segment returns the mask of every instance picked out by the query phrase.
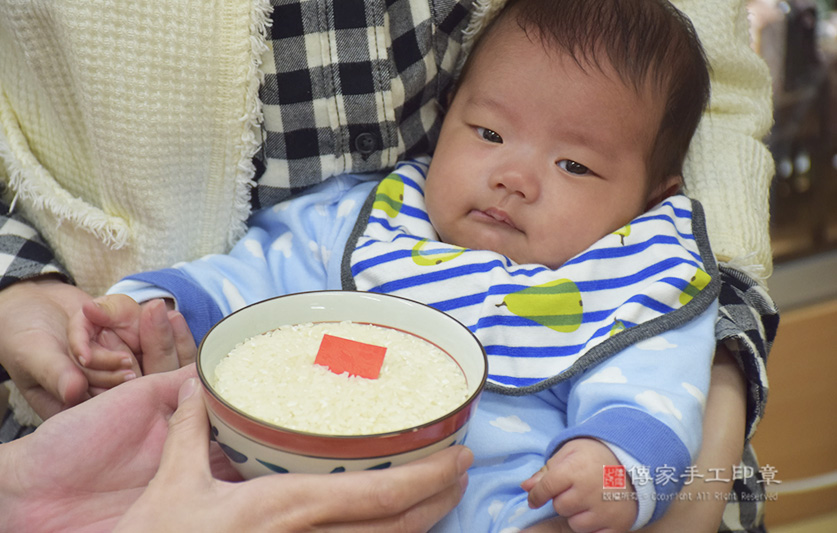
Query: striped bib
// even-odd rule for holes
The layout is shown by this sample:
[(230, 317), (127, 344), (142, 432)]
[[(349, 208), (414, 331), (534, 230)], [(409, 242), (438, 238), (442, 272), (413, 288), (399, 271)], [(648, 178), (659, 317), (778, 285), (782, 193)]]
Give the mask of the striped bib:
[(344, 260), (357, 290), (386, 293), (420, 301), (451, 315), (472, 330), (484, 346), (489, 360), (488, 390), (512, 394), (536, 392), (572, 376), (633, 344), (679, 326), (699, 315), (719, 294), (717, 266), (707, 241), (701, 204), (681, 195), (672, 196), (555, 269), (535, 264), (519, 264), (493, 251), (466, 249), (439, 241), (426, 213), (423, 192), (429, 158), (403, 162), (373, 190), (362, 211), (346, 250), (351, 252)]

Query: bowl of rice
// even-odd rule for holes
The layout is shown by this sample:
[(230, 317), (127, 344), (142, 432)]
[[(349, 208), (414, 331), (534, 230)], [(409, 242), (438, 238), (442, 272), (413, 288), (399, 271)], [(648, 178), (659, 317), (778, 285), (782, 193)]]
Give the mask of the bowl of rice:
[(214, 438), (244, 479), (272, 473), (328, 473), (388, 468), (409, 462), (463, 441), (487, 378), (487, 359), (482, 346), (470, 330), (450, 316), (424, 304), (394, 296), (356, 291), (314, 291), (273, 298), (247, 306), (225, 317), (206, 334), (199, 347), (197, 365)]

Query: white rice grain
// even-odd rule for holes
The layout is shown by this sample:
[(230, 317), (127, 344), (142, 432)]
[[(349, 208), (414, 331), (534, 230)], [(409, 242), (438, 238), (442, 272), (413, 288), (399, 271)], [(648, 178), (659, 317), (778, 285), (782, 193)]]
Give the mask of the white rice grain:
[[(467, 400), (467, 388), (464, 374), (450, 356), (427, 341), (394, 329), (346, 321), (286, 326), (248, 339), (237, 346), (215, 368), (215, 390), (229, 403), (252, 416), (286, 428), (319, 434), (350, 435), (385, 433), (424, 424), (443, 416)], [(327, 368), (314, 363), (322, 338), (327, 334), (388, 348), (379, 377), (371, 379), (334, 373)]]

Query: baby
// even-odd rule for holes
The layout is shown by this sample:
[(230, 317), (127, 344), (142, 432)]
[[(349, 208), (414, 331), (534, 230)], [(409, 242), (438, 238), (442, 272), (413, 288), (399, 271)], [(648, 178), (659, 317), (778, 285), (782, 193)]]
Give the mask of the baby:
[[(164, 297), (182, 313), (197, 341), (221, 317), (247, 304), (281, 294), (322, 288), (387, 292), (424, 302), (455, 316), (477, 334), (489, 357), (489, 382), (466, 439), (476, 456), (470, 485), (460, 505), (434, 529), (440, 531), (518, 531), (560, 514), (578, 531), (621, 531), (641, 527), (663, 515), (699, 448), (704, 400), (715, 343), (718, 280), (699, 205), (679, 194), (683, 160), (708, 99), (709, 77), (702, 49), (689, 22), (664, 0), (511, 0), (484, 31), (462, 70), (432, 160), (424, 157), (399, 164), (391, 175), (341, 175), (279, 206), (254, 213), (249, 232), (228, 255), (211, 256), (170, 269), (130, 276), (111, 289), (107, 310), (88, 308), (71, 323), (72, 348), (94, 385), (109, 387), (125, 379), (124, 350), (139, 352), (141, 303)], [(627, 476), (618, 498), (602, 486), (610, 469)]]

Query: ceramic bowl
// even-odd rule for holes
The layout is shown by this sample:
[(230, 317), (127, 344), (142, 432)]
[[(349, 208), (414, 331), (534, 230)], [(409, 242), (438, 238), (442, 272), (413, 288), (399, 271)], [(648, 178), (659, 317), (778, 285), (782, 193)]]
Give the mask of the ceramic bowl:
[[(448, 315), (429, 306), (399, 297), (373, 293), (346, 291), (315, 291), (272, 298), (243, 308), (224, 318), (209, 331), (199, 346), (197, 369), (203, 388), (213, 436), (245, 479), (276, 472), (326, 473), (388, 468), (424, 457), (454, 444), (461, 444), (487, 378), (487, 359), (481, 344), (467, 328)], [(283, 325), (341, 321), (346, 320), (397, 329), (429, 341), (448, 354), (460, 367), (467, 381), (467, 400), (444, 416), (417, 426), (393, 432), (367, 435), (334, 436), (292, 430), (257, 419), (234, 407), (213, 390), (212, 382), (216, 365), (238, 344), (247, 338), (267, 332)]]

